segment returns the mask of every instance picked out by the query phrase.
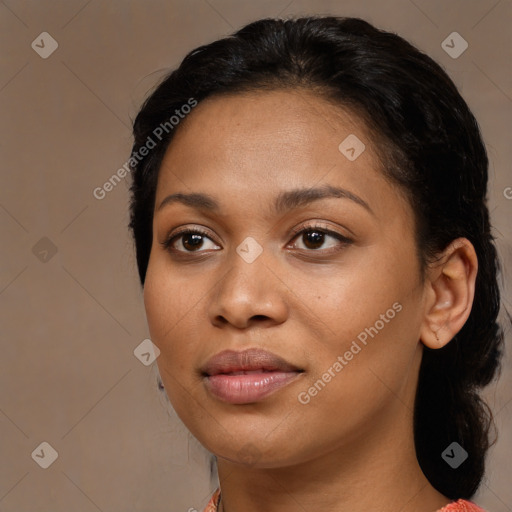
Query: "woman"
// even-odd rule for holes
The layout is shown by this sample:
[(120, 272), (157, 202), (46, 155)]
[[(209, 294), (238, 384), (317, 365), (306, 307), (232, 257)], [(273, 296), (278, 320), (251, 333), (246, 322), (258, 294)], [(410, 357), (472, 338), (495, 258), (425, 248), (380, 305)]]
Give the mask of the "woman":
[(475, 119), (448, 76), (433, 61), (398, 36), (377, 29), (359, 19), (320, 17), (289, 20), (263, 20), (250, 24), (231, 36), (192, 51), (147, 99), (134, 123), (131, 223), (151, 338), (161, 351), (157, 364), (169, 400), (189, 430), (216, 458), (220, 485), (206, 511), (234, 512), (312, 510), (402, 512), (482, 510), (469, 501), (481, 482), (492, 419), (477, 392), (497, 374), (503, 334), (496, 321), (499, 309), (497, 263), (486, 204), (487, 156)]

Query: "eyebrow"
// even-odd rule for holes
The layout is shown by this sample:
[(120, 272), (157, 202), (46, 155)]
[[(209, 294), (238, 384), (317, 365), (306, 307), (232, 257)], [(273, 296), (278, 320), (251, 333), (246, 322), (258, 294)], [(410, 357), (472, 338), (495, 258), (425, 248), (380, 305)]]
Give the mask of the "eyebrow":
[[(295, 209), (315, 201), (328, 198), (343, 198), (348, 199), (363, 207), (372, 214), (374, 213), (366, 201), (355, 194), (345, 189), (329, 185), (325, 185), (320, 187), (295, 189), (289, 191), (281, 192), (275, 200), (273, 209), (276, 214)], [(216, 211), (220, 211), (220, 205), (212, 196), (201, 193), (192, 193), (188, 194), (180, 193), (174, 193), (164, 198), (158, 207), (157, 211), (170, 204), (177, 203), (181, 203), (187, 206), (201, 210)]]

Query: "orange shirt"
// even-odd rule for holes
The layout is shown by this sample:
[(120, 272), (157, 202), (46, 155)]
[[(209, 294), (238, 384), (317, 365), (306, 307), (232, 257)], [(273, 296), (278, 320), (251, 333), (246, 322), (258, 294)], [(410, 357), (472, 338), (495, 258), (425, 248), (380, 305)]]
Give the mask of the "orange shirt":
[[(465, 500), (461, 499), (448, 505), (437, 511), (438, 512), (484, 512), (486, 511), (473, 503)], [(204, 512), (217, 512), (220, 499), (220, 491), (218, 488), (213, 495)]]
[(465, 500), (460, 499), (456, 502), (454, 502), (444, 507), (437, 512), (485, 512), (485, 510), (473, 503)]

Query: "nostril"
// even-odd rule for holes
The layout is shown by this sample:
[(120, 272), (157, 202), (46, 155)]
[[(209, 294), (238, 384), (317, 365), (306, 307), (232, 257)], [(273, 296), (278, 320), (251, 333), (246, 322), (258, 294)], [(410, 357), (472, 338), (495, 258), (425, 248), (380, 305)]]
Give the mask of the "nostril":
[(252, 320), (261, 321), (269, 320), (267, 319), (269, 318), (265, 315), (255, 315), (251, 317)]
[(219, 324), (224, 324), (224, 325), (229, 323), (229, 321), (223, 316), (222, 315), (218, 315), (216, 318)]

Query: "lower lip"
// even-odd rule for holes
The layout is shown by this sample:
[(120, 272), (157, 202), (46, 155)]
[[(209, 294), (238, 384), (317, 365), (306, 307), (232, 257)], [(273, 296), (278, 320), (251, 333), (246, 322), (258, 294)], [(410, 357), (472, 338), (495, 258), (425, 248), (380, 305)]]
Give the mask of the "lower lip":
[(242, 375), (235, 375), (223, 374), (206, 377), (206, 385), (211, 394), (223, 401), (234, 404), (247, 404), (260, 401), (271, 394), (287, 385), (298, 376), (301, 372), (287, 372), (271, 371), (273, 372), (250, 373)]

